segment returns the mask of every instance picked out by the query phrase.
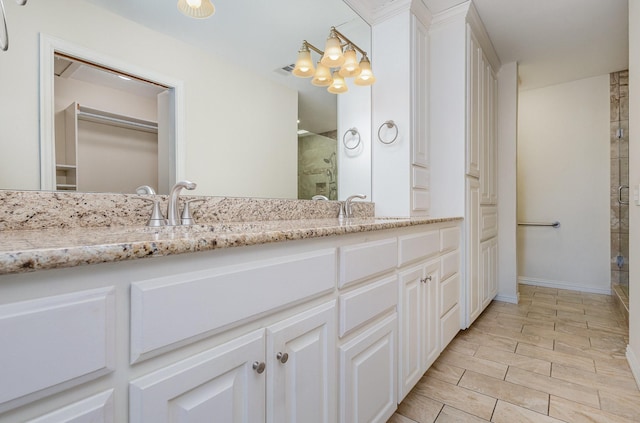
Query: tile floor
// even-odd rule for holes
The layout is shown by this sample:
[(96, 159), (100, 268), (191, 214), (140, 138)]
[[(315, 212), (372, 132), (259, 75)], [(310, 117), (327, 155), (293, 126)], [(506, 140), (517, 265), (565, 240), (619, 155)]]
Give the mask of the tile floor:
[(640, 422), (640, 393), (625, 358), (625, 352), (628, 339), (628, 327), (611, 296), (540, 287), (521, 285), (519, 305), (494, 301), (468, 330), (460, 332), (404, 400), (388, 423), (499, 422), (509, 423), (542, 422), (595, 422), (599, 423)]

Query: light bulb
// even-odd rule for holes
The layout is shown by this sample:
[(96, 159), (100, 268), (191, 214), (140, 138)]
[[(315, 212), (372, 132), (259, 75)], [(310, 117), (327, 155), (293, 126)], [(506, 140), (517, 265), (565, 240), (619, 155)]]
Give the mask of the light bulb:
[(310, 51), (305, 42), (301, 48), (298, 53), (298, 57), (296, 61), (295, 66), (292, 72), (294, 76), (305, 78), (313, 76), (316, 70), (314, 69)]
[(360, 86), (366, 86), (371, 85), (375, 83), (376, 79), (372, 72), (370, 62), (367, 56), (363, 56), (362, 60), (360, 62), (360, 67), (361, 71), (359, 75), (355, 78), (354, 83)]
[(333, 81), (330, 69), (322, 64), (322, 63), (318, 61), (316, 71), (314, 77), (311, 82), (313, 85), (320, 86), (329, 86)]
[(339, 39), (336, 34), (332, 31), (326, 43), (325, 48), (324, 54), (321, 60), (322, 64), (328, 67), (338, 67), (343, 64), (345, 59), (342, 51), (342, 47)]
[(186, 0), (187, 3), (190, 7), (195, 8), (199, 8), (201, 5), (201, 0)]
[(356, 52), (350, 44), (344, 54), (345, 60), (339, 72), (341, 76), (346, 77), (353, 77), (358, 76), (361, 72), (357, 59)]
[(344, 93), (348, 91), (348, 88), (343, 77), (339, 75), (339, 71), (334, 71), (333, 74), (333, 80), (332, 84), (328, 87), (328, 91), (331, 93), (336, 94)]

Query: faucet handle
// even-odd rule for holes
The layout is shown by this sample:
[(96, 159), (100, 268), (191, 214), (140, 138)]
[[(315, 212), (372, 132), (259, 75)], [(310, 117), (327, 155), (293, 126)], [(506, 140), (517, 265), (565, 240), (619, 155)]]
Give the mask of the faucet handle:
[(181, 224), (184, 225), (193, 225), (195, 222), (191, 214), (190, 205), (190, 203), (201, 202), (205, 200), (203, 199), (194, 199), (190, 200), (186, 200), (184, 206), (181, 216)]
[(150, 202), (154, 203), (153, 204), (152, 212), (150, 217), (148, 220), (146, 225), (152, 227), (156, 227), (165, 226), (166, 222), (164, 217), (160, 208), (160, 203), (159, 199), (153, 198), (147, 198), (137, 196), (133, 198)]

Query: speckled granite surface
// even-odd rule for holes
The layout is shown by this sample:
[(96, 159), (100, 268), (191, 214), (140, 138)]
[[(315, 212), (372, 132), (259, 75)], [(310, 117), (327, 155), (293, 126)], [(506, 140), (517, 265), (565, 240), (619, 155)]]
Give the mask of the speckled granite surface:
[[(7, 230), (55, 228), (131, 226), (144, 226), (151, 212), (151, 203), (138, 199), (136, 195), (128, 194), (109, 194), (21, 191), (0, 191), (0, 231)], [(220, 222), (239, 221), (294, 220), (332, 218), (337, 216), (339, 208), (338, 201), (323, 201), (191, 196), (182, 196), (181, 198), (206, 200), (192, 205), (193, 216), (197, 223), (215, 224)], [(374, 217), (374, 203), (355, 201), (353, 205), (354, 217)], [(161, 199), (161, 208), (165, 213), (167, 196), (152, 196)]]
[(132, 195), (114, 194), (47, 193), (12, 191), (0, 191), (0, 274), (16, 273), (100, 263), (234, 247), (396, 228), (417, 225), (461, 220), (461, 218), (373, 219), (374, 207), (372, 203), (358, 203), (354, 209), (356, 217), (341, 221), (336, 218), (338, 202), (204, 197), (205, 201), (194, 207), (194, 217), (199, 224), (189, 227), (173, 227), (151, 228), (144, 226), (150, 212), (150, 205)]
[(251, 245), (379, 230), (434, 223), (461, 220), (460, 218), (420, 219), (389, 219), (355, 218), (342, 221), (331, 219), (315, 219), (250, 222), (153, 229), (144, 227), (96, 228), (81, 228), (5, 231), (0, 240), (0, 274), (15, 273), (133, 259)]

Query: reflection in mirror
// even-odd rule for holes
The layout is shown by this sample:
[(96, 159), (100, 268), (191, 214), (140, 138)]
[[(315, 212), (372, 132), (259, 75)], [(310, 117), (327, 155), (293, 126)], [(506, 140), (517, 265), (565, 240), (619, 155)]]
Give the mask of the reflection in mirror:
[[(114, 68), (155, 75), (161, 80), (179, 81), (184, 94), (176, 98), (176, 141), (184, 153), (184, 169), (175, 177), (197, 181), (199, 195), (298, 198), (298, 128), (320, 135), (337, 130), (337, 140), (349, 127), (358, 126), (368, 150), (356, 157), (347, 156), (342, 148), (336, 149), (338, 198), (355, 192), (370, 193), (370, 88), (350, 86), (349, 92), (338, 97), (293, 76), (281, 69), (293, 64), (302, 39), (322, 46), (331, 26), (336, 26), (366, 50), (370, 50), (370, 29), (342, 0), (288, 0), (257, 2), (246, 0), (217, 0), (215, 14), (203, 22), (188, 18), (177, 10), (175, 1), (159, 2), (152, 0), (66, 0), (64, 8), (56, 1), (30, 2), (28, 7), (18, 7), (13, 1), (6, 4), (12, 23), (12, 48), (0, 57), (0, 189), (40, 189), (40, 123), (47, 124), (47, 116), (39, 116), (40, 55), (39, 36), (46, 35), (110, 59)], [(312, 97), (321, 92), (334, 111), (318, 108), (305, 112), (305, 104), (318, 104)], [(316, 117), (336, 115), (336, 108), (341, 112), (329, 123), (311, 124)], [(358, 170), (350, 171), (356, 161)]]

